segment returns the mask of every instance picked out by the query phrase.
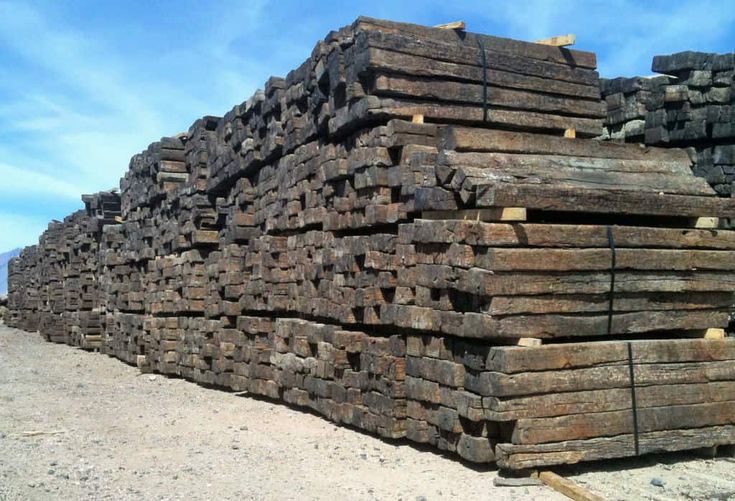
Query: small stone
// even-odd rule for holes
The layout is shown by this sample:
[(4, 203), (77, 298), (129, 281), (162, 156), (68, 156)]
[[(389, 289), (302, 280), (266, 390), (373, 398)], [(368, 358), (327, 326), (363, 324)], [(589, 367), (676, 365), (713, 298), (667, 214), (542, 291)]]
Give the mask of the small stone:
[(245, 425), (241, 426), (240, 426), (239, 430), (242, 431), (248, 431), (248, 427)]
[(50, 468), (47, 472), (48, 475), (53, 475), (55, 474), (55, 470), (51, 469)]
[(428, 499), (424, 496), (417, 496), (415, 499), (415, 501), (428, 501)]
[(231, 448), (234, 450), (238, 450), (239, 449), (239, 445), (235, 444), (232, 444)]
[(157, 378), (157, 376), (153, 375), (151, 375), (148, 377), (149, 381), (155, 381)]
[(662, 479), (655, 477), (650, 480), (651, 485), (658, 487), (664, 487), (665, 483)]
[(367, 460), (367, 454), (363, 453), (361, 455), (360, 453), (360, 458), (364, 460)]

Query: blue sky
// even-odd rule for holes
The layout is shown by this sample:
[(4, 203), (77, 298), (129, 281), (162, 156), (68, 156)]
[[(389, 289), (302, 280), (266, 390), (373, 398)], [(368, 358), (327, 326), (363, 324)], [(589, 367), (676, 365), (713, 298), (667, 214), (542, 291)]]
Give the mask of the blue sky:
[(49, 220), (58, 219), (81, 207), (80, 194), (116, 187), (131, 155), (145, 148), (153, 140), (187, 130), (192, 121), (205, 114), (219, 115), (246, 99), (272, 75), (284, 75), (307, 58), (317, 40), (361, 14), (429, 25), (463, 19), (472, 31), (529, 40), (565, 33), (577, 34), (577, 48), (597, 52), (602, 76), (649, 74), (652, 55), (687, 50), (730, 52), (735, 44), (735, 2), (730, 0), (664, 1), (621, 0), (591, 1), (539, 0), (507, 2), (385, 1), (316, 2), (298, 1), (84, 1), (0, 1), (0, 246), (0, 251), (35, 242)]

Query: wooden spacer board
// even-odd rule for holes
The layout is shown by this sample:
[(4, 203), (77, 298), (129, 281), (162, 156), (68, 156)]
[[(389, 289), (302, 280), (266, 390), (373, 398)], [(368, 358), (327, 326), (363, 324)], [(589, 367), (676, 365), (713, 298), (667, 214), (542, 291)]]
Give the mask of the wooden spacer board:
[(725, 330), (721, 328), (707, 328), (703, 334), (703, 338), (708, 339), (724, 339), (726, 336)]
[(438, 220), (458, 220), (493, 221), (526, 221), (527, 217), (527, 212), (526, 208), (516, 207), (506, 207), (504, 208), (468, 209), (456, 210), (447, 210), (425, 211), (421, 214), (421, 219)]
[(576, 44), (576, 35), (572, 34), (563, 35), (555, 36), (543, 39), (537, 40), (534, 43), (545, 45), (560, 47), (564, 47)]
[(462, 30), (462, 31), (466, 29), (466, 22), (460, 20), (458, 21), (435, 25), (434, 28), (443, 29)]
[(719, 228), (719, 218), (715, 217), (701, 217), (693, 219), (692, 224), (694, 228), (704, 229)]
[(517, 341), (517, 346), (524, 347), (537, 347), (542, 345), (542, 339), (538, 338), (519, 338)]

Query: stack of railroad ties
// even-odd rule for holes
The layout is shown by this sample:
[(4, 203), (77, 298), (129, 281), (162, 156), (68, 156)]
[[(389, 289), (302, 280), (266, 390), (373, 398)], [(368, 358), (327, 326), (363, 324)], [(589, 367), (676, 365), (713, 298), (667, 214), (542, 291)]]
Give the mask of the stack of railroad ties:
[(37, 267), (39, 262), (36, 245), (23, 248), (18, 257), (10, 262), (8, 273), (8, 316), (5, 322), (11, 326), (31, 332), (37, 331), (39, 326), (39, 294), (40, 290), (37, 278)]
[(99, 247), (103, 226), (117, 223), (115, 218), (120, 216), (120, 196), (117, 192), (108, 191), (81, 196), (86, 208), (68, 216), (62, 221), (53, 221), (41, 237), (38, 245), (25, 248), (10, 268), (9, 281), (9, 290), (14, 291), (9, 297), (12, 315), (10, 324), (29, 331), (39, 330), (47, 340), (79, 346), (86, 349), (98, 349), (101, 345), (105, 321), (106, 309), (102, 301), (98, 282), (99, 276)]
[(65, 311), (64, 315), (66, 335), (65, 342), (86, 349), (101, 349), (106, 320), (106, 306), (103, 302), (99, 281), (99, 248), (103, 229), (106, 225), (117, 224), (120, 216), (120, 195), (115, 191), (103, 191), (88, 195), (83, 195), (82, 199), (86, 208), (65, 219), (66, 229), (66, 264), (64, 274)]
[(705, 178), (720, 196), (732, 196), (735, 179), (735, 74), (735, 53), (715, 54), (688, 51), (653, 57), (652, 71), (665, 74), (648, 78), (638, 77), (602, 80), (602, 93), (609, 109), (603, 137), (630, 143), (643, 143), (654, 146), (689, 148), (690, 154), (695, 161), (694, 169), (695, 175)]
[(735, 343), (723, 337), (735, 291), (735, 232), (716, 229), (715, 218), (735, 215), (733, 201), (718, 198), (704, 180), (692, 176), (686, 152), (596, 141), (606, 109), (600, 99), (595, 54), (469, 33), (362, 18), (318, 43), (308, 60), (284, 79), (270, 78), (264, 90), (220, 118), (206, 117), (195, 122), (187, 134), (160, 140), (134, 159), (122, 185), (122, 224), (105, 226), (101, 239), (99, 277), (108, 311), (103, 351), (139, 367), (308, 407), (330, 419), (384, 436), (425, 443), (475, 462), (496, 462), (500, 467), (514, 469), (735, 443)]

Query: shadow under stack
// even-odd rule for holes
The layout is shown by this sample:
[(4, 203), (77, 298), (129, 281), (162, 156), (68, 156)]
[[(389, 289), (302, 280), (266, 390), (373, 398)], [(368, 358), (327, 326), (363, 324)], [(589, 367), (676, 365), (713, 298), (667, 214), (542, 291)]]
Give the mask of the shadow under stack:
[[(184, 134), (160, 140), (133, 158), (121, 185), (121, 218), (101, 228), (97, 274), (106, 326), (101, 350), (138, 367), (307, 407), (329, 419), (386, 437), (401, 438), (455, 453), (467, 460), (516, 469), (735, 443), (735, 343), (724, 335), (735, 291), (735, 232), (717, 228), (717, 218), (735, 217), (734, 201), (718, 197), (705, 180), (693, 176), (687, 152), (598, 141), (606, 114), (593, 53), (463, 32), (361, 18), (317, 43), (310, 58), (284, 78), (270, 77), (263, 90), (221, 117), (202, 117)], [(37, 286), (40, 312), (48, 309), (53, 274), (42, 271), (59, 261), (53, 247), (60, 223), (51, 226), (37, 247), (12, 263), (11, 318), (27, 318)], [(55, 340), (52, 321), (38, 329)]]

